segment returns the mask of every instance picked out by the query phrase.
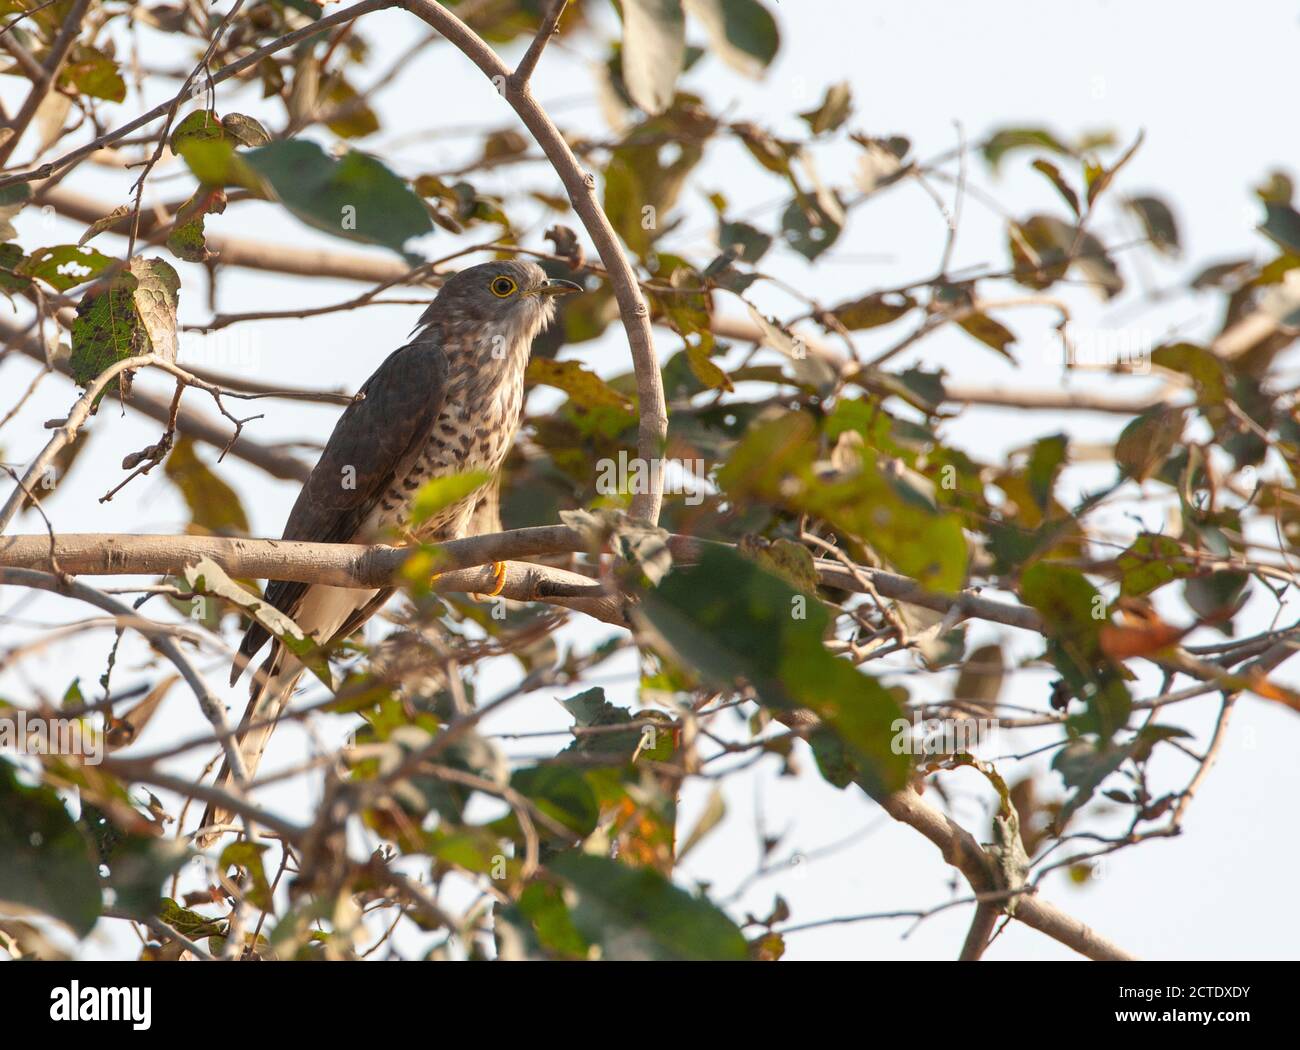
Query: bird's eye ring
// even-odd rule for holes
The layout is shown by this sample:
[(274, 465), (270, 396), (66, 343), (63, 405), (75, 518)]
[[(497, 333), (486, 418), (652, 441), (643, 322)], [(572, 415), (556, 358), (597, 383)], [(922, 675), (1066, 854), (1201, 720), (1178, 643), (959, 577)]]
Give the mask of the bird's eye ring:
[(517, 283), (512, 279), (505, 276), (499, 276), (490, 283), (490, 289), (495, 296), (502, 298), (508, 297), (517, 290)]

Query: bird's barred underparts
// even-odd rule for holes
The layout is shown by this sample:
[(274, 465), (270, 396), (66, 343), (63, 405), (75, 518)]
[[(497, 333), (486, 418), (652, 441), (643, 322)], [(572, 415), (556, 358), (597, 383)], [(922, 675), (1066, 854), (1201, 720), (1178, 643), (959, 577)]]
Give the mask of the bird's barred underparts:
[[(367, 543), (392, 540), (395, 533), (408, 536), (413, 502), (423, 485), (432, 479), (480, 471), (494, 478), (509, 451), (522, 412), (525, 371), (532, 342), (553, 316), (555, 296), (582, 290), (570, 282), (552, 280), (533, 262), (499, 261), (472, 267), (450, 277), (418, 322), (412, 340), (385, 359), (338, 420), (320, 458), (296, 500), (282, 537), (291, 540)], [(324, 645), (355, 632), (385, 603), (392, 589), (363, 590), (269, 580), (264, 598)], [(255, 677), (252, 698), (240, 724), (239, 751), (250, 778), (256, 769), (274, 724), (287, 705), (304, 667), (272, 641), (271, 653)], [(490, 482), (419, 523), (414, 538), (428, 543), (468, 536), (474, 513)], [(269, 638), (264, 629), (253, 623), (241, 644), (232, 682)], [(227, 826), (231, 815), (210, 806), (202, 826)], [(202, 847), (215, 838), (215, 831), (196, 838)], [(217, 783), (229, 784), (229, 772), (224, 766)]]

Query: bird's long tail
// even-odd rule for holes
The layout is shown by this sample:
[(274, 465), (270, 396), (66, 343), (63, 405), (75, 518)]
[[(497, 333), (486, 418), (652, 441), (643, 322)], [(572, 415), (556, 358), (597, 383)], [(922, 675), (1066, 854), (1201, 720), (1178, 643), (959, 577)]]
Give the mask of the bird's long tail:
[[(239, 724), (236, 744), (249, 779), (253, 778), (267, 744), (278, 720), (288, 704), (304, 668), (298, 660), (277, 646), (258, 671), (249, 704)], [(195, 836), (195, 843), (200, 848), (205, 848), (217, 839), (232, 821), (234, 813), (211, 803), (205, 810), (199, 829), (215, 829)], [(214, 785), (223, 790), (229, 790), (234, 783), (228, 762), (224, 760)]]

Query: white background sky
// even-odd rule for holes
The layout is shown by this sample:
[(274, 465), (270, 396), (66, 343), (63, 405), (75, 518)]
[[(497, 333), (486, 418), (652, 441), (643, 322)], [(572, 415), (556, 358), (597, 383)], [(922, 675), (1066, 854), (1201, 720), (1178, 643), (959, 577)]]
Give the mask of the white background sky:
[[(1175, 296), (1155, 311), (1135, 307), (1142, 289), (1177, 285), (1211, 261), (1270, 252), (1254, 226), (1263, 215), (1249, 189), (1275, 166), (1296, 174), (1300, 127), (1287, 114), (1300, 24), (1287, 4), (1170, 4), (788, 0), (779, 6), (783, 47), (765, 82), (750, 83), (707, 58), (684, 83), (720, 110), (797, 134), (793, 113), (814, 106), (829, 83), (848, 79), (856, 102), (851, 125), (871, 135), (906, 134), (922, 159), (954, 146), (957, 120), (971, 140), (1000, 125), (1048, 124), (1065, 137), (1109, 127), (1127, 142), (1145, 128), (1146, 143), (1124, 174), (1119, 190), (1157, 192), (1171, 202), (1183, 233), (1185, 256), (1169, 266), (1123, 256), (1129, 292), (1107, 306), (1081, 288), (1066, 291), (1081, 328), (1206, 336), (1220, 311), (1213, 297)], [(1294, 957), (1299, 924), (1294, 905), (1297, 718), (1293, 712), (1248, 697), (1240, 702), (1218, 765), (1192, 808), (1183, 837), (1121, 853), (1084, 889), (1052, 876), (1044, 893), (1139, 956), (1154, 958)], [(811, 856), (753, 884), (731, 912), (767, 914), (775, 891), (787, 897), (797, 923), (860, 913), (932, 907), (950, 898), (954, 874), (919, 834), (893, 823), (858, 791), (839, 792), (822, 782), (806, 759), (802, 777), (778, 778), (773, 764), (725, 783), (728, 819), (681, 867), (678, 881), (707, 880), (725, 898), (757, 864), (758, 825), (785, 836), (775, 856)], [(355, 389), (409, 330), (419, 308), (406, 306), (247, 326), (190, 361), (269, 380)], [(907, 184), (858, 209), (837, 248), (813, 267), (786, 253), (764, 259), (764, 268), (829, 303), (932, 274), (943, 249), (944, 224), (934, 204), (917, 186)], [(466, 125), (516, 126), (489, 84), (449, 46), (429, 47), (380, 98), (387, 134), (363, 142), (408, 176), (451, 167), (473, 153), (474, 139), (443, 133), (387, 151), (389, 137)], [(96, 500), (121, 477), (120, 457), (157, 439), (157, 427), (141, 417), (105, 409), (92, 425), (94, 440), (47, 508), (60, 531), (176, 532), (187, 520), (183, 506), (165, 480), (139, 479), (109, 505)], [(961, 380), (1052, 388), (1064, 382), (1051, 310), (1020, 310), (1001, 317), (1020, 336), (1015, 369), (956, 329), (944, 329), (896, 361), (942, 367)], [(908, 922), (859, 923), (803, 932), (789, 938), (790, 958), (955, 958), (970, 912), (961, 907), (930, 918), (903, 939)], [(711, 256), (712, 223), (702, 193), (719, 188), (759, 226), (774, 223), (786, 188), (727, 146), (710, 153), (682, 204), (687, 234), (669, 242), (704, 263)], [(981, 410), (945, 426), (944, 435), (985, 460), (1062, 429), (1081, 440), (1113, 439), (1122, 419)], [(543, 61), (535, 91), (565, 126), (604, 135), (585, 62), (604, 55), (589, 38), (562, 38)], [(0, 693), (21, 700), (36, 686), (56, 695), (78, 674), (89, 687), (101, 674), (111, 635), (103, 632), (0, 673)], [(231, 271), (222, 278), (219, 309), (240, 311), (334, 302), (357, 293), (358, 285)], [(367, 252), (305, 229), (273, 205), (246, 203), (209, 222), (211, 231), (291, 244)], [(67, 413), (73, 388), (53, 377), (0, 436), (5, 461), (26, 464), (46, 439), (41, 422)], [(240, 493), (257, 535), (278, 535), (295, 490), (235, 462), (219, 468)], [(997, 180), (975, 159), (969, 177), (1019, 215), (1061, 208), (1054, 192), (1019, 156)], [(337, 409), (264, 401), (269, 416), (248, 430), (260, 441), (324, 440)], [(968, 198), (954, 265), (1006, 264), (1003, 217)], [(569, 722), (548, 693), (517, 702), (488, 724), (496, 733), (565, 728)], [(176, 688), (138, 748), (152, 750), (204, 727), (191, 698)], [(398, 55), (422, 28), (402, 13), (383, 13), (361, 24), (379, 59)], [(36, 626), (84, 616), (85, 609), (5, 590), (0, 609)], [(989, 952), (991, 958), (1067, 958), (1069, 950), (1014, 923)], [(626, 346), (615, 326), (600, 343), (567, 349), (607, 375), (627, 367)], [(24, 247), (75, 241), (80, 229), (36, 214), (17, 222)], [(988, 798), (970, 773), (946, 779), (968, 792), (956, 815), (977, 834), (987, 835)], [(129, 177), (89, 168), (68, 183), (115, 205), (124, 201)], [(183, 264), (182, 321), (208, 317), (201, 269)], [(7, 410), (34, 374), (27, 361), (10, 358), (0, 368), (0, 409)], [(1211, 697), (1175, 709), (1164, 719), (1205, 736), (1217, 706)], [(855, 151), (832, 148), (819, 154), (820, 175), (833, 185), (849, 184)], [(633, 667), (627, 662), (601, 669), (612, 701), (635, 706)], [(266, 763), (273, 770), (300, 758), (309, 742), (297, 729), (281, 731)], [(1017, 659), (1039, 652), (1038, 640), (1008, 629), (981, 627), (971, 640), (1002, 639)], [(1005, 701), (1041, 706), (1051, 675), (1020, 675)], [(118, 923), (101, 925), (87, 954), (116, 955), (132, 940)], [(220, 88), (218, 110), (242, 109), (280, 127), (282, 113)], [(175, 164), (159, 170), (154, 199), (175, 200), (190, 185)], [(1112, 210), (1094, 228), (1108, 243), (1133, 240), (1137, 231)], [(1049, 742), (1042, 731), (1032, 738), (998, 737), (980, 753), (989, 758)], [(267, 797), (292, 812), (304, 810), (313, 790), (298, 782)], [(511, 184), (558, 190), (547, 168), (508, 169)], [(142, 649), (131, 647), (118, 665), (118, 684), (141, 680)], [(1173, 756), (1157, 767), (1167, 788), (1186, 782), (1191, 764)], [(901, 326), (858, 335), (867, 356), (899, 337)], [(1070, 471), (1067, 492), (1105, 481), (1110, 468)], [(457, 239), (442, 231), (415, 246), (432, 257), (453, 250)], [(693, 786), (684, 797), (682, 828), (690, 827), (708, 792)], [(1141, 380), (1093, 376), (1070, 383), (1141, 391)], [(1164, 508), (1136, 501), (1129, 509), (1151, 528), (1162, 524)], [(513, 680), (505, 664), (488, 675), (481, 694), (490, 696)], [(797, 308), (781, 294), (755, 293), (774, 314)], [(607, 629), (577, 621), (566, 636), (588, 640)], [(8, 105), (21, 98), (21, 82), (3, 77), (0, 92)], [(154, 61), (175, 69), (192, 56), (154, 51)], [(815, 850), (857, 836), (851, 845), (817, 860)], [(1274, 609), (1255, 602), (1252, 623), (1266, 624)], [(123, 121), (141, 110), (134, 98), (112, 118)], [(1115, 535), (1131, 535), (1136, 523), (1115, 518)], [(37, 531), (40, 521), (29, 513), (16, 530)], [(243, 688), (228, 693), (232, 709), (243, 709)], [(160, 85), (150, 85), (148, 105), (164, 100)], [(120, 252), (122, 242), (105, 237), (100, 250)], [(347, 726), (319, 723), (328, 740)], [(5, 647), (27, 633), (6, 626)], [(542, 248), (540, 219), (528, 243)], [(663, 333), (661, 355), (676, 348)]]

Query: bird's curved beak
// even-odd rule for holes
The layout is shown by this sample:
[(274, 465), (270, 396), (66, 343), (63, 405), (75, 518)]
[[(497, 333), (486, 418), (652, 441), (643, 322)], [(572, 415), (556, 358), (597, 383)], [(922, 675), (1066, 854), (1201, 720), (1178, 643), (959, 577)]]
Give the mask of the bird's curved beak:
[(580, 285), (571, 281), (556, 279), (550, 279), (531, 289), (528, 293), (541, 297), (551, 297), (567, 295), (581, 292), (585, 289)]

